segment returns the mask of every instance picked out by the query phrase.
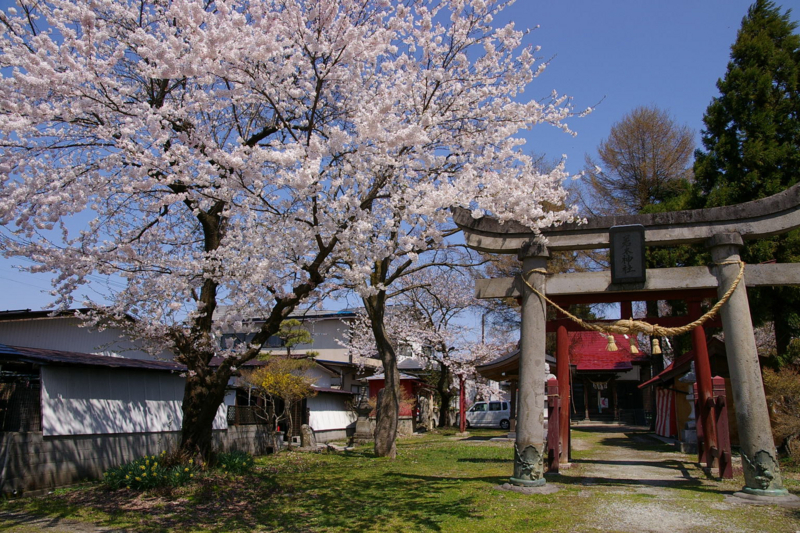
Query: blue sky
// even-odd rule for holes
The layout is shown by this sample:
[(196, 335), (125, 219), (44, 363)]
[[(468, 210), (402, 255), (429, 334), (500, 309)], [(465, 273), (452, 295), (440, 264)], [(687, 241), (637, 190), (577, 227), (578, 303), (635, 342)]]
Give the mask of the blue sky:
[[(527, 134), (527, 150), (557, 159), (564, 153), (568, 156), (567, 168), (572, 174), (581, 171), (585, 154), (594, 155), (595, 148), (608, 134), (612, 125), (636, 107), (651, 104), (668, 111), (679, 124), (684, 124), (695, 130), (698, 146), (703, 114), (712, 98), (717, 96), (716, 81), (725, 74), (731, 46), (751, 1), (733, 0), (563, 0), (557, 1), (519, 0), (497, 21), (514, 20), (518, 28), (539, 26), (526, 38), (529, 44), (542, 46), (539, 56), (552, 61), (544, 73), (532, 83), (527, 96), (537, 99), (547, 97), (552, 90), (572, 96), (576, 110), (596, 105), (595, 111), (587, 117), (570, 119), (569, 125), (579, 134), (574, 138), (552, 127), (540, 125)], [(11, 266), (23, 261), (0, 259), (0, 310), (29, 308), (38, 309), (47, 304), (51, 297), (41, 293), (49, 288), (49, 275), (18, 274)], [(792, 20), (800, 22), (800, 1), (777, 2), (785, 9), (793, 7)], [(4, 9), (12, 3), (0, 0), (0, 8)]]

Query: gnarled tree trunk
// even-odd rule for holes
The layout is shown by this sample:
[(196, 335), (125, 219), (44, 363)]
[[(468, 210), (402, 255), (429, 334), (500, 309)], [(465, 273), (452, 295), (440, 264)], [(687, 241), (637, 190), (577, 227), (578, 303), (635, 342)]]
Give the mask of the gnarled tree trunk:
[(451, 402), (454, 395), (451, 386), (452, 375), (449, 368), (442, 362), (440, 362), (440, 371), (439, 378), (437, 382), (437, 391), (441, 401), (438, 425), (441, 428), (449, 426), (449, 418)]
[(202, 364), (193, 372), (187, 373), (186, 384), (182, 406), (183, 416), (181, 435), (180, 453), (186, 457), (195, 458), (204, 461), (210, 460), (213, 451), (212, 428), (219, 407), (223, 402), (226, 388), (231, 372), (225, 368), (214, 372), (206, 364)]
[(365, 308), (370, 319), (378, 353), (383, 365), (385, 380), (385, 386), (378, 399), (374, 451), (377, 456), (396, 458), (396, 440), (399, 421), (400, 389), (400, 380), (395, 350), (388, 338), (384, 323), (386, 300), (386, 291), (380, 291), (375, 295), (363, 298)]

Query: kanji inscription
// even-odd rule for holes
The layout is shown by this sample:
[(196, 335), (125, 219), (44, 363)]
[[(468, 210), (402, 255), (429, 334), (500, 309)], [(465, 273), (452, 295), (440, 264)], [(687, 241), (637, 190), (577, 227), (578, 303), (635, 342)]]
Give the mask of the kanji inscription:
[(645, 281), (646, 277), (645, 250), (644, 227), (640, 225), (628, 225), (626, 226), (616, 226), (609, 229), (610, 241), (612, 283), (640, 283)]

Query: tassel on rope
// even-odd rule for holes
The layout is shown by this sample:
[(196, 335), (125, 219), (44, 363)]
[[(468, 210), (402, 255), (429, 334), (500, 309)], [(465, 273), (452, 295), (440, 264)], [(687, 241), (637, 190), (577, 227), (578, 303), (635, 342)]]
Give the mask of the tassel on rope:
[(660, 343), (658, 338), (653, 338), (652, 341), (652, 354), (656, 355), (660, 355), (662, 352), (660, 347)]
[(638, 347), (637, 347), (633, 336), (629, 336), (629, 340), (630, 352), (632, 354), (638, 354), (639, 352)]
[(607, 337), (607, 343), (606, 350), (609, 351), (618, 351), (618, 348), (615, 341), (613, 334), (609, 334), (605, 337)]

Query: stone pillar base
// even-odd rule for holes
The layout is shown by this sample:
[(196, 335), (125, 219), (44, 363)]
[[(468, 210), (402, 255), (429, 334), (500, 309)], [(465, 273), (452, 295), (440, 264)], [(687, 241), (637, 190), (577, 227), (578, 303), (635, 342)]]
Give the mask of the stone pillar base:
[(766, 491), (761, 491), (758, 489), (747, 489), (747, 488), (740, 492), (737, 492), (730, 496), (726, 497), (726, 501), (732, 501), (741, 504), (764, 505), (775, 505), (786, 508), (800, 509), (800, 497), (791, 494), (777, 495), (758, 495), (743, 491), (746, 490), (752, 490), (762, 492), (782, 492), (778, 490)]
[(756, 489), (748, 487), (744, 487), (741, 492), (735, 494), (744, 494), (753, 496), (766, 497), (782, 497), (790, 495), (787, 489), (776, 489), (768, 490)]
[(545, 478), (542, 478), (534, 480), (520, 479), (512, 477), (509, 480), (512, 485), (524, 487), (536, 487), (545, 486), (546, 482)]

